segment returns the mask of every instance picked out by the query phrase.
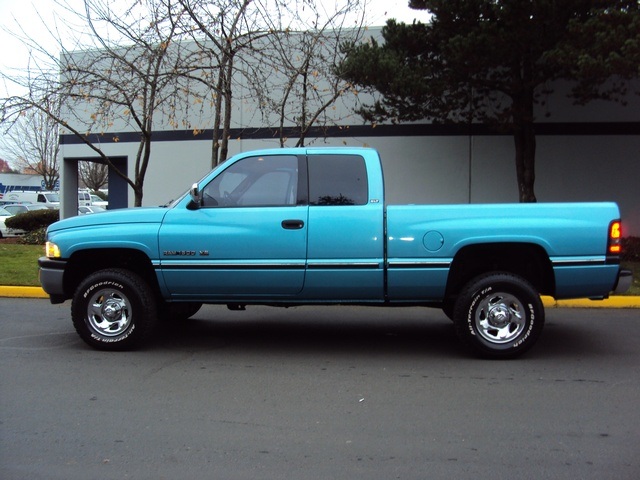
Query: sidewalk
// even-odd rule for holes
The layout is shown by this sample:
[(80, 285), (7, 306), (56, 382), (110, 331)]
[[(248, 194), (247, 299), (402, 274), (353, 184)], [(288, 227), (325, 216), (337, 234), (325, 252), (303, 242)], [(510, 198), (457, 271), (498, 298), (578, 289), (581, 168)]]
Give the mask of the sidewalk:
[[(546, 308), (640, 308), (640, 296), (614, 296), (604, 300), (598, 301), (594, 301), (587, 299), (565, 300), (557, 301), (550, 297), (542, 296), (543, 303)], [(48, 298), (47, 294), (39, 287), (0, 286), (0, 297), (27, 298)]]

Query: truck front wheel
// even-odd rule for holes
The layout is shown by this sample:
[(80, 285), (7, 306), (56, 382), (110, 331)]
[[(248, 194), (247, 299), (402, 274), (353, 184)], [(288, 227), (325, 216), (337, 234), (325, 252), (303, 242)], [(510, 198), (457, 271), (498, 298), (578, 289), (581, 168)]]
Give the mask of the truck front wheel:
[(463, 290), (459, 296), (454, 309), (454, 323), (458, 337), (480, 355), (491, 358), (513, 358), (523, 353), (533, 346), (541, 334), (544, 322), (544, 309), (539, 295), (529, 282), (518, 276), (507, 273), (491, 273), (472, 280)]
[(156, 323), (156, 303), (152, 290), (142, 278), (129, 270), (121, 269), (106, 269), (94, 273), (81, 282), (74, 295), (71, 306), (72, 320), (77, 333), (86, 343), (95, 348), (103, 350), (123, 350), (135, 348), (150, 334)]

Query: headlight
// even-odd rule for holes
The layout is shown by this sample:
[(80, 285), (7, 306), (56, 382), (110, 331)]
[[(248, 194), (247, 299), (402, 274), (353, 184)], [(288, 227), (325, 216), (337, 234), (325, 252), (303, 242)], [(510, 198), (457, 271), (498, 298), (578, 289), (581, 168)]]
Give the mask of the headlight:
[(45, 245), (45, 253), (48, 258), (57, 258), (61, 257), (61, 253), (59, 248), (55, 243), (47, 241)]

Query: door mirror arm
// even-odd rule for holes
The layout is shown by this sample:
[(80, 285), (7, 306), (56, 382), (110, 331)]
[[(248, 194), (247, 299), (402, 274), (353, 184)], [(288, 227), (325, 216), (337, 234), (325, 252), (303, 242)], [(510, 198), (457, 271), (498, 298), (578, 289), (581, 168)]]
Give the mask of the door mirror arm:
[(197, 183), (194, 183), (190, 190), (190, 195), (191, 201), (189, 205), (189, 209), (197, 209), (201, 207), (202, 203), (202, 195)]

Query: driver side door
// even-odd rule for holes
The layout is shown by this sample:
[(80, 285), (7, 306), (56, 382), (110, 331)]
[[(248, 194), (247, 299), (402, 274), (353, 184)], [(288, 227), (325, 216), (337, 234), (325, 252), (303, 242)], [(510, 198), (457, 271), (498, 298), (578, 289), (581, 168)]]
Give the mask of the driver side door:
[(198, 209), (174, 208), (168, 212), (160, 232), (160, 261), (166, 287), (174, 298), (242, 300), (259, 299), (265, 296), (293, 296), (303, 289), (305, 274), (308, 206), (305, 201), (299, 201), (299, 192), (305, 192), (306, 171), (301, 175), (299, 166), (305, 164), (294, 155), (271, 155), (245, 158), (231, 165), (202, 188), (202, 205)]

